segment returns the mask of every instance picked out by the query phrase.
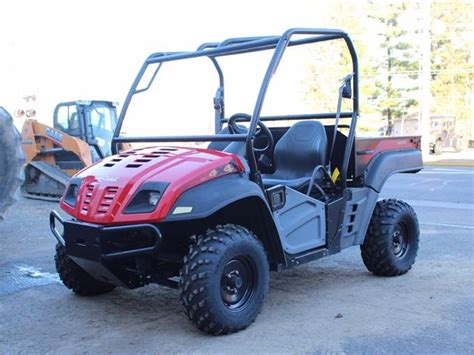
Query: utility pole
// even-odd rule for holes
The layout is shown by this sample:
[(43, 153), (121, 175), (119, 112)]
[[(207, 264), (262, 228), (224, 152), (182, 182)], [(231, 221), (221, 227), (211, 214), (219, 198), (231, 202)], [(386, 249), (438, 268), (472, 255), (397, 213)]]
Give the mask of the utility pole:
[(431, 19), (431, 1), (420, 1), (423, 19), (422, 39), (421, 50), (422, 55), (421, 72), (421, 104), (420, 127), (422, 136), (421, 145), (423, 155), (425, 156), (429, 155), (430, 125), (431, 92), (430, 84), (431, 80), (431, 35), (430, 31)]

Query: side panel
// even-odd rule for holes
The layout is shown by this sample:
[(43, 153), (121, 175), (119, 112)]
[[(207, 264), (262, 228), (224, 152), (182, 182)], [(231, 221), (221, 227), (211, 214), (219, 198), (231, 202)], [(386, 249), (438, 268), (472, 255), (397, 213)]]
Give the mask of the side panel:
[(378, 198), (378, 193), (375, 191), (367, 187), (359, 188), (350, 189), (351, 195), (351, 199), (347, 201), (344, 216), (344, 220), (342, 230), (341, 245), (341, 249), (343, 249), (353, 245), (359, 245), (363, 243), (368, 226), (376, 203)]
[(280, 237), (284, 251), (289, 254), (295, 254), (325, 245), (326, 244), (325, 223), (325, 204), (317, 200), (313, 199), (290, 188), (286, 188), (286, 203), (283, 208), (274, 212), (274, 218)]
[(378, 192), (380, 192), (386, 180), (392, 175), (396, 173), (409, 172), (417, 172), (423, 168), (423, 165), (421, 151), (417, 149), (406, 149), (402, 150), (384, 151), (373, 157), (369, 163), (364, 173), (364, 185), (373, 189)]

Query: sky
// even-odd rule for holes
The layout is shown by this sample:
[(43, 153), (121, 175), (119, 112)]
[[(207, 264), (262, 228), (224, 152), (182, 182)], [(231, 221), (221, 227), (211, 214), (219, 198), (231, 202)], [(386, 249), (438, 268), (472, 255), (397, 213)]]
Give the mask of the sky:
[(249, 1), (227, 2), (210, 0), (190, 1), (90, 1), (15, 0), (17, 1), (1, 1), (0, 42), (1, 53), (0, 58), (0, 104), (11, 112), (28, 105), (21, 98), (27, 95), (36, 95), (37, 119), (51, 124), (53, 108), (58, 102), (79, 99), (105, 99), (122, 103), (131, 84), (144, 59), (152, 52), (161, 51), (194, 50), (201, 42), (218, 41), (231, 37), (280, 34), (289, 27), (331, 27), (331, 21), (328, 15), (331, 5), (331, 1)]

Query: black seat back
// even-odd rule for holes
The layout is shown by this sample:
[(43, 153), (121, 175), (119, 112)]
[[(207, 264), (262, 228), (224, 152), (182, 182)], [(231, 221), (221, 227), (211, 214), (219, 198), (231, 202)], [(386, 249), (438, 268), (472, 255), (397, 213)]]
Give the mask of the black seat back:
[(271, 176), (273, 178), (288, 180), (311, 176), (315, 167), (319, 165), (327, 166), (327, 138), (324, 126), (319, 121), (303, 121), (295, 124), (282, 136), (275, 146), (274, 159), (276, 170)]

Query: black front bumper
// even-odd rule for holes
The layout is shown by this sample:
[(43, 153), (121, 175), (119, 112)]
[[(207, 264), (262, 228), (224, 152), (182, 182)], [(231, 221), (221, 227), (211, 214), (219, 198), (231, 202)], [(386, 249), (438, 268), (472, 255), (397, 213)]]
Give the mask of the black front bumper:
[[(55, 210), (50, 213), (50, 228), (58, 243), (65, 247), (67, 255), (86, 271), (96, 279), (124, 287), (133, 288), (144, 285), (143, 277), (138, 270), (134, 270), (133, 263), (136, 257), (151, 257), (159, 250), (162, 239), (159, 229), (151, 224), (140, 224), (117, 226), (104, 226), (71, 220), (65, 221)], [(64, 227), (61, 234), (56, 227), (56, 221)]]

